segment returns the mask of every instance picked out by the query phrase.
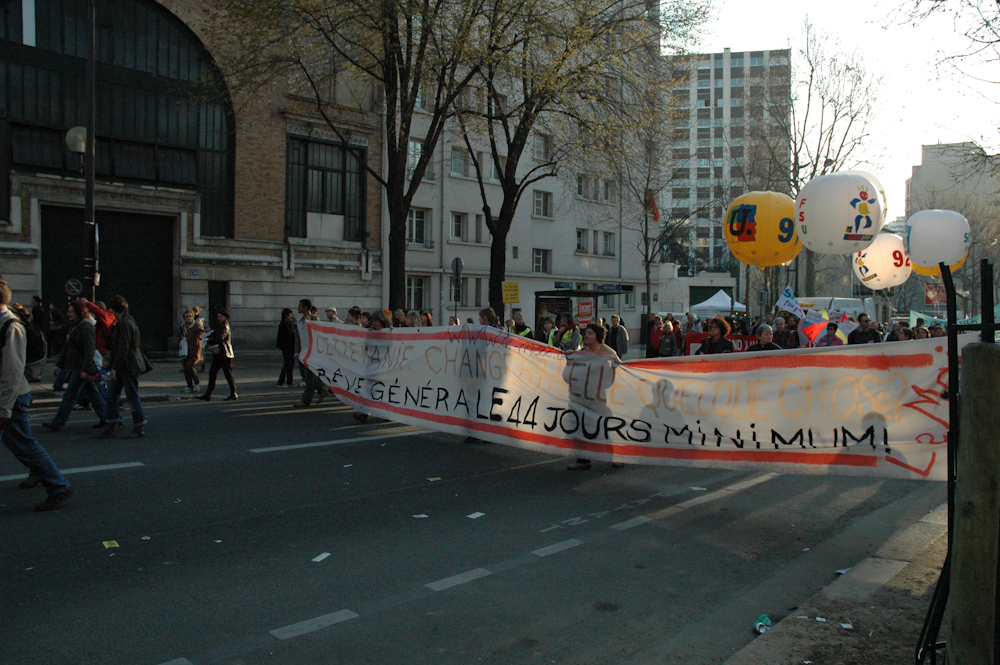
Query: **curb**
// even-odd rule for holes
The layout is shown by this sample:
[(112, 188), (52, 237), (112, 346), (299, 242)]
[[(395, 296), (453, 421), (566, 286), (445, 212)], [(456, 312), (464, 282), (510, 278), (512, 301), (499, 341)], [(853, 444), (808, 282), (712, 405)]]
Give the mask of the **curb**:
[[(802, 604), (804, 605), (817, 598), (863, 602), (885, 585), (923, 553), (935, 542), (947, 533), (947, 502), (933, 510), (916, 523), (892, 536), (871, 556), (864, 559)], [(780, 621), (770, 630), (757, 638), (750, 644), (725, 661), (723, 665), (757, 665), (779, 661), (781, 654), (775, 652), (786, 650), (786, 645), (779, 646), (771, 643), (783, 638), (782, 628), (786, 623), (800, 621), (793, 612)]]

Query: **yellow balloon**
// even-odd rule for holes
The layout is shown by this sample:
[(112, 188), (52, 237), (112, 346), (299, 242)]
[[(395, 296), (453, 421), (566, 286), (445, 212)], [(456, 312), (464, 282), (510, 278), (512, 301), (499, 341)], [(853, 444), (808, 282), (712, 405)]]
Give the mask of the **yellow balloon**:
[[(920, 266), (915, 263), (912, 263), (913, 272), (919, 275), (927, 277), (941, 277), (940, 267), (936, 265), (929, 267)], [(962, 266), (968, 257), (968, 250), (959, 262), (950, 266), (952, 274)]]
[(795, 258), (800, 251), (802, 246), (796, 234), (794, 223), (794, 200), (785, 194), (770, 192), (750, 192), (735, 199), (727, 211), (723, 223), (725, 239), (733, 255), (743, 263), (763, 267), (782, 265)]

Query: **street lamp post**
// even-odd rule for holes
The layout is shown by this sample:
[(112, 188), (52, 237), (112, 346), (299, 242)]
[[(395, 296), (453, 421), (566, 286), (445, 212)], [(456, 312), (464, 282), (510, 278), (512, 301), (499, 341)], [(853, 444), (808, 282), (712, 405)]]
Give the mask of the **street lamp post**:
[(96, 142), (96, 83), (95, 78), (96, 62), (96, 9), (94, 0), (88, 0), (88, 52), (86, 74), (86, 102), (87, 112), (86, 127), (73, 127), (66, 133), (65, 142), (70, 150), (81, 155), (85, 177), (84, 217), (85, 231), (85, 251), (83, 268), (84, 296), (92, 302), (96, 300), (96, 288), (99, 284), (99, 237), (95, 214), (95, 164)]

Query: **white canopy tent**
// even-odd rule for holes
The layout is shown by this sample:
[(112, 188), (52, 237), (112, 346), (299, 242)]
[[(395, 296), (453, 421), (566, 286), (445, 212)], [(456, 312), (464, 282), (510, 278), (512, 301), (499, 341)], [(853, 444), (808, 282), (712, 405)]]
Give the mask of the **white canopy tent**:
[(696, 315), (715, 314), (720, 314), (732, 312), (742, 313), (746, 312), (746, 307), (738, 301), (731, 300), (730, 295), (720, 289), (716, 294), (703, 302), (692, 306), (690, 311)]

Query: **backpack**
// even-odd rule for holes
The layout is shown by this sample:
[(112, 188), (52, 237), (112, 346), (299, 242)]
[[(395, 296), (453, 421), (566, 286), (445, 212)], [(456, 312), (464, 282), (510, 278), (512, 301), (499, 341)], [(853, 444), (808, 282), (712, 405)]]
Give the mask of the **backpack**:
[(619, 345), (619, 356), (622, 357), (629, 351), (629, 339), (627, 330), (623, 325), (619, 325), (617, 332), (617, 341)]
[(14, 310), (10, 310), (17, 318), (9, 320), (0, 327), (0, 348), (4, 347), (6, 343), (9, 326), (16, 320), (24, 326), (26, 331), (26, 367), (47, 357), (47, 346), (43, 335), (38, 327), (26, 321)]

